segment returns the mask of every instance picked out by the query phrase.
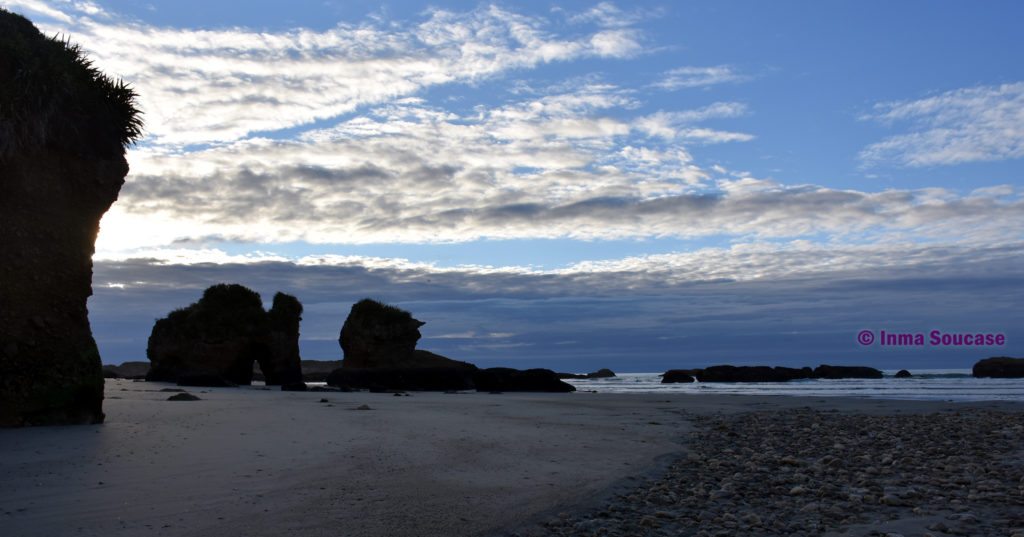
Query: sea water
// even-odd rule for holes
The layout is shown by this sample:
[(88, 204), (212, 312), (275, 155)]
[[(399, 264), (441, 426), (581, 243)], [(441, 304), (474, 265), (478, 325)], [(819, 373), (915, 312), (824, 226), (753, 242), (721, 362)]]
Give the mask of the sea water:
[(594, 379), (566, 379), (579, 390), (612, 393), (691, 393), (811, 396), (836, 396), (916, 400), (965, 401), (1024, 401), (1024, 379), (973, 378), (969, 369), (930, 369), (912, 371), (913, 378), (893, 378), (897, 370), (883, 371), (883, 379), (843, 379), (839, 380), (813, 379), (781, 382), (745, 383), (689, 383), (661, 384), (661, 373), (621, 373), (612, 378)]

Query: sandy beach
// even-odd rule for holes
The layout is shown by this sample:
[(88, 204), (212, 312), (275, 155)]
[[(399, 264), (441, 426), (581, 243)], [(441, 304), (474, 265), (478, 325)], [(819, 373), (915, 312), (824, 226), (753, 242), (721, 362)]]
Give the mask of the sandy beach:
[[(860, 419), (924, 414), (1009, 416), (1005, 441), (1019, 448), (1004, 459), (1021, 473), (1021, 427), (1024, 405), (1011, 403), (964, 404), (856, 399), (718, 395), (414, 393), (406, 397), (373, 393), (299, 393), (255, 388), (191, 388), (200, 401), (168, 401), (170, 384), (107, 380), (106, 423), (95, 426), (26, 428), (0, 431), (0, 522), (6, 535), (245, 535), (249, 536), (506, 535), (629, 535), (628, 526), (656, 536), (687, 521), (679, 516), (672, 526), (628, 505), (637, 490), (672, 479), (679, 464), (700, 467), (701, 446), (724, 450), (729, 442), (752, 441), (734, 435), (716, 439), (699, 435), (738, 426), (766, 437), (764, 421), (758, 430), (736, 419), (813, 419), (832, 415)], [(693, 496), (675, 502), (712, 501)], [(581, 524), (585, 520), (604, 519), (611, 522)], [(850, 535), (869, 534), (854, 527)]]

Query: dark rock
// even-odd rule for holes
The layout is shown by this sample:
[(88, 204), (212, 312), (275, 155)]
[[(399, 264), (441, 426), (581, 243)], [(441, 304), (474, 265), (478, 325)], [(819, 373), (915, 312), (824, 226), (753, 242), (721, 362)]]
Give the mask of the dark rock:
[(661, 383), (690, 383), (695, 382), (695, 377), (702, 371), (699, 369), (675, 369), (666, 371), (662, 376)]
[[(103, 365), (103, 371), (106, 378), (144, 379), (148, 371), (150, 366), (149, 362), (135, 361), (129, 361), (118, 365)], [(107, 377), (107, 374), (114, 375)]]
[(295, 297), (280, 292), (274, 295), (272, 307), (268, 313), (269, 323), (269, 352), (262, 354), (263, 359), (260, 363), (260, 368), (265, 378), (266, 385), (290, 384), (299, 383), (303, 380), (299, 350), (299, 330), (303, 308), (301, 304)]
[(356, 410), (372, 410), (370, 406), (365, 404), (363, 404), (353, 409)]
[(294, 382), (286, 383), (281, 385), (281, 390), (284, 391), (302, 391), (300, 392), (308, 391), (308, 387), (305, 383), (300, 381), (301, 382)]
[(0, 252), (0, 397), (0, 426), (102, 423), (103, 378), (102, 363), (88, 322), (87, 299), (91, 295), (92, 257), (100, 218), (117, 198), (128, 169), (123, 148), (139, 136), (140, 122), (132, 91), (93, 68), (80, 50), (61, 38), (49, 38), (40, 33), (27, 18), (0, 9)]
[(177, 386), (200, 387), (237, 387), (237, 384), (220, 376), (211, 374), (186, 374), (177, 376)]
[(616, 377), (616, 374), (611, 370), (606, 368), (602, 368), (597, 371), (589, 373), (585, 376), (588, 378), (609, 378)]
[(147, 347), (147, 355), (152, 363), (146, 380), (178, 382), (181, 376), (218, 377), (231, 384), (251, 385), (255, 361), (269, 384), (302, 381), (297, 343), (301, 306), (295, 298), (279, 293), (275, 297), (275, 307), (268, 313), (264, 311), (259, 294), (245, 287), (235, 284), (218, 284), (207, 289), (200, 300), (190, 306), (173, 311), (154, 325)]
[(720, 365), (704, 368), (697, 376), (697, 380), (701, 382), (783, 382), (794, 380), (811, 378), (812, 370), (808, 367), (799, 369), (795, 368), (759, 366), (740, 366)]
[(556, 376), (560, 379), (583, 379), (606, 378), (616, 377), (616, 375), (611, 369), (603, 368), (597, 371), (585, 374), (566, 373), (562, 372), (556, 373)]
[(170, 401), (196, 401), (201, 399), (199, 397), (192, 394), (186, 393), (180, 393), (175, 395), (170, 396), (167, 400)]
[(327, 377), (327, 385), (349, 390), (367, 390), (381, 392), (397, 390), (408, 391), (437, 391), (473, 389), (472, 371), (460, 368), (435, 368), (338, 368)]
[(507, 368), (490, 368), (476, 371), (472, 374), (472, 381), (477, 391), (486, 392), (507, 392), (511, 391), (540, 392), (570, 392), (575, 391), (575, 387), (559, 379), (554, 371), (546, 369), (537, 369), (519, 370)]
[(353, 305), (343, 325), (338, 342), (344, 351), (343, 367), (359, 369), (376, 367), (393, 368), (408, 367), (413, 361), (413, 354), (417, 342), (421, 336), (418, 328), (425, 323), (413, 318), (410, 312), (369, 299), (363, 299)]
[(884, 377), (880, 370), (869, 367), (857, 366), (832, 366), (823, 364), (814, 369), (812, 378), (821, 379), (845, 379), (849, 378), (870, 379), (880, 379)]
[(1024, 378), (1024, 358), (1000, 357), (992, 357), (978, 361), (973, 367), (972, 372), (974, 377), (1009, 378)]
[(160, 392), (179, 393), (185, 392), (185, 390), (180, 388), (164, 388), (159, 390)]
[(440, 368), (475, 370), (475, 366), (414, 348), (421, 335), (418, 329), (425, 323), (414, 318), (407, 311), (369, 299), (364, 299), (353, 305), (341, 331), (339, 340), (344, 356), (342, 367), (355, 369), (376, 368), (401, 369)]
[(896, 378), (910, 378), (913, 376), (908, 370), (902, 369), (897, 372), (894, 376)]

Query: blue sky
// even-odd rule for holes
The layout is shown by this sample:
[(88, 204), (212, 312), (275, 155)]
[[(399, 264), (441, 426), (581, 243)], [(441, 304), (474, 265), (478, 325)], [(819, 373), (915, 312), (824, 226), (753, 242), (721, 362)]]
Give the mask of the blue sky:
[[(249, 2), (243, 11), (228, 3), (12, 0), (0, 5), (28, 16), (45, 32), (66, 34), (85, 48), (102, 69), (135, 85), (145, 114), (147, 137), (127, 155), (132, 169), (118, 202), (104, 218), (97, 247), (91, 319), (105, 362), (141, 359), (152, 320), (196, 299), (205, 286), (227, 280), (249, 285), (269, 298), (277, 289), (295, 294), (306, 306), (302, 344), (305, 358), (338, 359), (337, 334), (350, 303), (369, 295), (406, 307), (426, 323), (421, 346), (484, 365), (536, 366), (580, 370), (602, 367), (641, 371), (729, 362), (804, 365), (831, 362), (917, 367), (967, 366), (986, 355), (1021, 355), (1024, 135), (1024, 44), (1016, 27), (1024, 8), (1017, 2), (553, 2), (549, 3)], [(1003, 348), (959, 349), (859, 347), (853, 338), (862, 329), (1002, 332), (1010, 342)]]

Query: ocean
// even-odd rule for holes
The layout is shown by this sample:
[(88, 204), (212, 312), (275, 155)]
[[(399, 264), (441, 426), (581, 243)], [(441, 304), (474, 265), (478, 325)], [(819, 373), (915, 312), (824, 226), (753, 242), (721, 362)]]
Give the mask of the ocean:
[(832, 396), (919, 400), (964, 401), (1024, 401), (1024, 379), (972, 378), (970, 369), (931, 369), (911, 371), (914, 377), (906, 379), (893, 378), (897, 370), (883, 370), (883, 379), (804, 380), (781, 382), (749, 383), (709, 383), (661, 384), (661, 373), (620, 373), (615, 378), (597, 379), (566, 379), (579, 390), (609, 393), (689, 393), (812, 396)]

